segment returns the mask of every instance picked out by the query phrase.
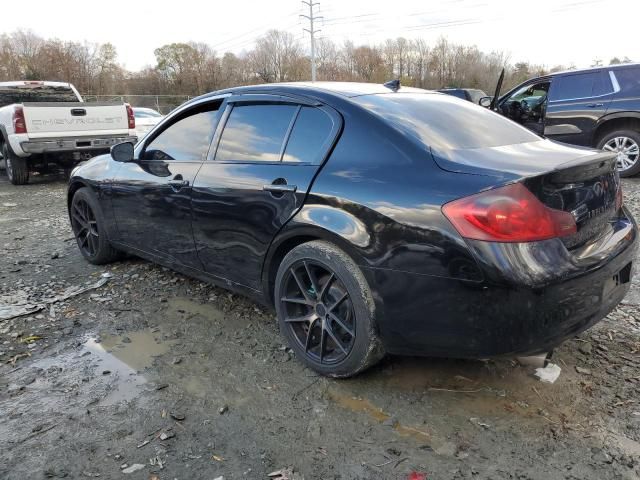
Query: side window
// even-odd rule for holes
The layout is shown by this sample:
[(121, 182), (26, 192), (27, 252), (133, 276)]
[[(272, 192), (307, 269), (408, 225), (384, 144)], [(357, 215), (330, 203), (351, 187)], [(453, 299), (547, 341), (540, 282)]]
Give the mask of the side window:
[(621, 91), (628, 93), (640, 94), (640, 67), (631, 67), (627, 68), (621, 68), (612, 70), (620, 86)]
[(257, 105), (237, 105), (232, 109), (221, 136), (215, 159), (219, 161), (260, 161), (277, 162), (281, 160), (282, 150), (284, 142), (298, 107), (293, 105), (277, 104), (261, 104)]
[(603, 95), (612, 91), (610, 80), (603, 76), (602, 72), (598, 71), (559, 77), (553, 81), (553, 87), (550, 96), (550, 101), (578, 99), (587, 98), (600, 95)]
[(142, 157), (146, 160), (205, 161), (216, 126), (217, 116), (217, 108), (192, 114), (178, 120), (163, 131), (146, 146)]
[(530, 84), (522, 87), (515, 92), (511, 96), (508, 100), (513, 101), (517, 101), (519, 102), (525, 99), (528, 100), (537, 100), (541, 99), (545, 97), (548, 91), (549, 87), (549, 81), (544, 82), (535, 84)]
[(317, 162), (321, 160), (320, 156), (323, 152), (323, 146), (328, 139), (333, 127), (333, 121), (326, 113), (317, 108), (305, 106), (301, 108), (286, 146), (284, 154), (283, 161), (294, 162), (306, 162), (310, 163)]

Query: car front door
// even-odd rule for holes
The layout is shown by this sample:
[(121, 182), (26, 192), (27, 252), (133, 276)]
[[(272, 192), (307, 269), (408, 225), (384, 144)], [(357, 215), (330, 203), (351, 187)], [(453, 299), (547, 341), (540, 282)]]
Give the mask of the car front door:
[(191, 195), (193, 183), (197, 173), (207, 156), (219, 117), (220, 100), (182, 111), (175, 115), (157, 131), (136, 148), (135, 160), (122, 165), (113, 181), (112, 190), (112, 203), (118, 229), (118, 240), (133, 248), (149, 254), (163, 263), (180, 265), (202, 269), (195, 251), (191, 226)]
[(334, 110), (324, 106), (272, 95), (241, 95), (228, 99), (224, 114), (209, 157), (197, 175), (192, 191), (193, 231), (199, 258), (207, 272), (228, 282), (255, 290), (260, 290), (262, 264), (270, 243), (278, 231), (300, 208), (313, 179), (337, 137), (341, 124), (341, 118)]
[(596, 70), (595, 71), (562, 75), (554, 78), (549, 93), (549, 100), (545, 117), (545, 126), (544, 133), (546, 137), (555, 140), (578, 145), (590, 146), (591, 140), (598, 121), (606, 112), (613, 97), (614, 90), (610, 76), (606, 71)]

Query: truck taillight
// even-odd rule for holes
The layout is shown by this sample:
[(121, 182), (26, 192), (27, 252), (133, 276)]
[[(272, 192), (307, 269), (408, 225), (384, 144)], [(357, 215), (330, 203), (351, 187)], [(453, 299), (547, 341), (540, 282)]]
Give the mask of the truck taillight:
[(471, 239), (498, 242), (530, 242), (571, 235), (576, 233), (577, 227), (573, 214), (547, 207), (522, 184), (515, 183), (450, 202), (442, 207), (444, 215), (449, 219), (461, 236)]
[(132, 108), (129, 104), (125, 104), (126, 106), (128, 121), (128, 128), (131, 129), (135, 129), (135, 118), (134, 113)]
[(22, 134), (27, 133), (26, 122), (24, 115), (24, 111), (22, 106), (15, 106), (13, 114), (13, 119), (12, 117), (13, 123), (14, 133), (18, 134)]

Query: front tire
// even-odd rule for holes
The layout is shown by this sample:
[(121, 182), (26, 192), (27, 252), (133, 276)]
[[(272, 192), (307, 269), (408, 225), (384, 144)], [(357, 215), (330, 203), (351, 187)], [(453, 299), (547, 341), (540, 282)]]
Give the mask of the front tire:
[(97, 201), (92, 191), (88, 187), (83, 187), (76, 191), (72, 199), (69, 213), (71, 222), (72, 229), (81, 253), (86, 260), (93, 264), (99, 265), (112, 262), (119, 257), (119, 252), (112, 247), (106, 235), (106, 227), (104, 217)]
[(29, 179), (29, 172), (27, 158), (19, 157), (11, 152), (7, 144), (3, 142), (2, 147), (2, 154), (5, 161), (5, 170), (10, 182), (14, 185), (23, 185), (28, 183)]
[(313, 241), (298, 246), (289, 252), (280, 264), (276, 277), (275, 304), (281, 332), (298, 358), (310, 368), (323, 375), (335, 377), (349, 377), (363, 371), (379, 361), (385, 354), (376, 331), (375, 318), (375, 304), (369, 287), (360, 269), (348, 255), (333, 244), (323, 241)]
[(607, 151), (616, 153), (618, 157), (617, 160), (618, 169), (621, 177), (630, 177), (640, 173), (640, 132), (632, 130), (617, 130), (609, 133), (603, 136), (597, 144), (597, 148)]

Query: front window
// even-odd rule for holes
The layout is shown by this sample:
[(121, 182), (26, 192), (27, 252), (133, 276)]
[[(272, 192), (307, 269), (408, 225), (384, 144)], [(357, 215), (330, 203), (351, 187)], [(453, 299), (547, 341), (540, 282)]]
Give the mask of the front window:
[(184, 161), (205, 161), (217, 123), (217, 109), (208, 109), (210, 110), (191, 112), (173, 123), (165, 129), (146, 146), (143, 156), (144, 160), (160, 160), (169, 161), (173, 160)]

